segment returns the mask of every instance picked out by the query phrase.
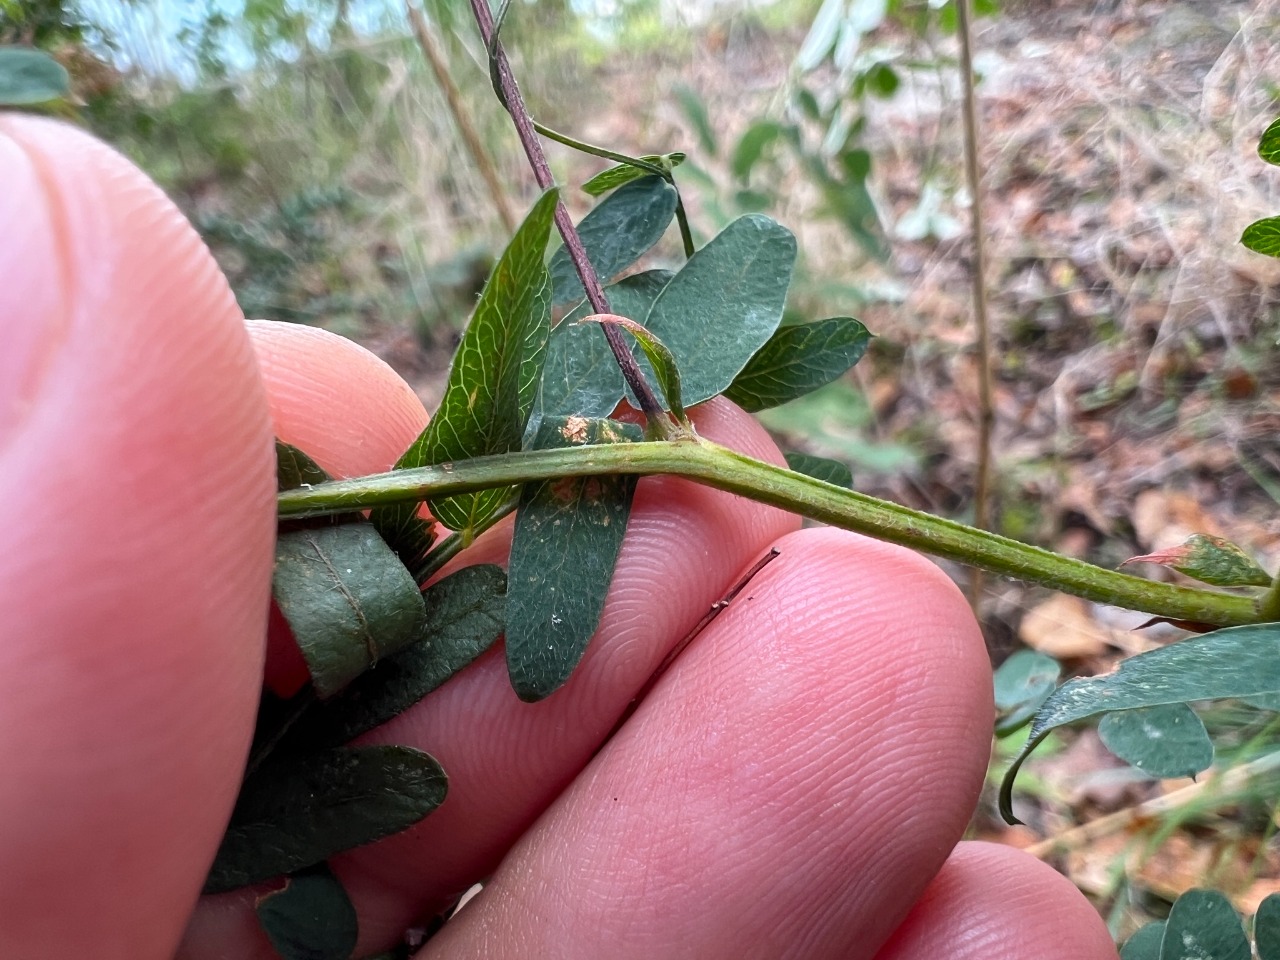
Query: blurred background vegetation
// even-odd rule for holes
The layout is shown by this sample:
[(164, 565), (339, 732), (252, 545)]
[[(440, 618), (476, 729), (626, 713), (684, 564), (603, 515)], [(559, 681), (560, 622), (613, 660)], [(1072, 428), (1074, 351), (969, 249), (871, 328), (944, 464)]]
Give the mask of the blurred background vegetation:
[[(1239, 247), (1243, 226), (1280, 208), (1280, 187), (1254, 152), (1259, 134), (1280, 111), (1280, 4), (1273, 0), (981, 0), (975, 39), (994, 345), (998, 523), (1007, 534), (1111, 566), (1207, 531), (1250, 548), (1270, 570), (1280, 563), (1280, 372), (1280, 264)], [(786, 444), (850, 463), (857, 488), (962, 520), (972, 515), (979, 391), (969, 288), (973, 257), (964, 177), (954, 5), (944, 0), (514, 0), (503, 35), (535, 117), (557, 130), (634, 155), (684, 150), (690, 158), (675, 171), (700, 243), (744, 211), (765, 211), (798, 233), (801, 258), (788, 309), (793, 320), (854, 314), (879, 335), (867, 359), (845, 379), (765, 417)], [(397, 368), (433, 408), (459, 332), (496, 253), (536, 193), (518, 144), (496, 99), (464, 0), (413, 0), (477, 143), (470, 143), (403, 5), (392, 0), (73, 0), (0, 3), (0, 41), (48, 49), (71, 71), (79, 121), (128, 154), (167, 190), (201, 231), (228, 275), (246, 315), (321, 325), (359, 340)], [(1050, 855), (1106, 909), (1118, 933), (1194, 882), (1218, 883), (1246, 910), (1280, 885), (1274, 788), (1215, 796), (1057, 848), (1039, 838), (1069, 837), (1075, 823), (1142, 804), (1175, 784), (1155, 784), (1106, 755), (1092, 731), (1064, 735), (1028, 769), (1027, 833), (998, 826), (985, 804), (974, 831)], [(1086, 674), (1175, 634), (1131, 631), (1139, 619), (1012, 583), (988, 582), (980, 613), (994, 660), (1025, 643)], [(1205, 717), (1245, 763), (1276, 749), (1277, 723), (1225, 710)], [(576, 216), (592, 202), (576, 187), (607, 164), (552, 145), (552, 165)], [(674, 231), (640, 267), (677, 266), (683, 256)]]

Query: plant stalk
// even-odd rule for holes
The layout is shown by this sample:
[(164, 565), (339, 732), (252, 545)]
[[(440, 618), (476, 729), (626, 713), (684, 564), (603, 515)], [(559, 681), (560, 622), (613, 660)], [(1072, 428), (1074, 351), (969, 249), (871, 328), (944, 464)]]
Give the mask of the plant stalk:
[[(502, 97), (540, 188), (546, 190), (554, 186), (554, 179), (531, 118), (502, 45), (495, 33), (495, 25), (487, 0), (471, 0), (471, 7), (485, 45), (490, 50)], [(664, 427), (672, 424), (630, 351), (622, 333), (615, 324), (602, 324), (601, 328), (617, 363), (649, 424)], [(558, 200), (555, 213), (555, 222), (595, 314), (612, 314), (607, 297), (564, 204)]]
[(1261, 622), (1255, 597), (1159, 583), (1124, 574), (833, 485), (741, 455), (707, 440), (679, 440), (518, 452), (282, 491), (277, 499), (280, 518), (314, 516), (391, 503), (410, 502), (545, 479), (613, 474), (666, 474), (677, 475), (826, 523), (1015, 579), (1032, 582), (1087, 599), (1172, 619), (1227, 626)]
[[(970, 194), (971, 229), (973, 241), (972, 295), (978, 359), (979, 414), (974, 514), (975, 527), (990, 529), (990, 506), (992, 478), (992, 431), (994, 423), (989, 315), (986, 291), (986, 260), (979, 163), (979, 137), (972, 52), (972, 0), (956, 0), (963, 93), (963, 119), (966, 180)], [(982, 585), (981, 575), (976, 575), (971, 584), (970, 602), (977, 614)]]
[(420, 48), (445, 97), (446, 103), (465, 145), (487, 186), (496, 211), (508, 233), (515, 233), (518, 222), (493, 162), (462, 103), (462, 97), (448, 70), (447, 63), (432, 35), (425, 18), (411, 0), (406, 0), (406, 13)]

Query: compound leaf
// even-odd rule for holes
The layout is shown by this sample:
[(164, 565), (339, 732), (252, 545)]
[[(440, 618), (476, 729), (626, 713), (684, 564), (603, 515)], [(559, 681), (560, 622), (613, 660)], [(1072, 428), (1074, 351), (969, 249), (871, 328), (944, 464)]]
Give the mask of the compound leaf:
[(496, 641), (504, 629), (506, 598), (506, 573), (496, 565), (476, 565), (465, 567), (427, 588), (422, 595), (426, 611), (423, 629), (414, 645), (384, 660), (356, 680), (335, 697), (312, 706), (292, 731), (293, 743), (302, 742), (310, 748), (338, 746), (382, 724), (408, 709), (473, 661)]
[(1191, 708), (1183, 702), (1109, 713), (1100, 722), (1098, 731), (1104, 745), (1114, 754), (1153, 778), (1190, 777), (1209, 767), (1213, 762), (1214, 748), (1203, 723)]
[[(582, 219), (577, 228), (589, 260), (602, 280), (610, 279), (632, 264), (661, 238), (674, 216), (677, 198), (676, 190), (664, 179), (655, 175), (647, 175), (624, 185), (602, 201)], [(585, 298), (585, 292), (566, 248), (561, 247), (552, 257), (549, 265), (552, 282), (552, 303), (558, 307)]]
[[(583, 303), (559, 323), (551, 333), (539, 402), (540, 417), (564, 417), (577, 414), (588, 418), (608, 416), (626, 392), (623, 377), (601, 331), (589, 325), (580, 325), (575, 322), (593, 312), (589, 303)], [(654, 300), (674, 274), (665, 270), (653, 270), (632, 275), (606, 288), (611, 307), (616, 314), (634, 319), (645, 317)]]
[(70, 91), (69, 75), (63, 66), (43, 51), (17, 46), (0, 47), (0, 107), (32, 106), (57, 100), (68, 95)]
[(786, 452), (785, 458), (789, 468), (794, 471), (845, 488), (852, 488), (853, 479), (850, 467), (837, 460), (796, 452)]
[(321, 698), (331, 696), (380, 659), (412, 643), (423, 625), (424, 606), (417, 583), (369, 523), (360, 522), (282, 532), (278, 535), (272, 593), (281, 612), (287, 620), (306, 661), (316, 692)]
[(829, 383), (844, 374), (862, 358), (872, 336), (860, 321), (847, 317), (834, 317), (807, 324), (790, 325), (779, 329), (747, 363), (725, 392), (725, 396), (750, 413), (786, 403)]
[[(582, 190), (592, 196), (599, 196), (649, 174), (641, 167), (624, 163), (609, 168), (595, 175), (582, 185)], [(653, 165), (660, 165), (669, 171), (680, 165), (687, 158), (684, 152), (673, 152), (662, 155), (646, 155), (638, 158)]]
[(1216, 891), (1193, 888), (1182, 894), (1175, 902), (1167, 919), (1158, 960), (1251, 960), (1251, 950), (1240, 919), (1231, 904), (1224, 895)]
[(1022, 763), (1050, 730), (1103, 713), (1201, 700), (1250, 697), (1280, 692), (1280, 623), (1237, 626), (1205, 634), (1122, 660), (1115, 672), (1101, 676), (1075, 679), (1062, 684), (1045, 702), (1032, 724), (1028, 743), (1006, 772), (1000, 795), (1000, 811), (1007, 820), (1014, 821), (1011, 809), (1012, 784)]
[(1053, 691), (1061, 673), (1061, 668), (1058, 662), (1045, 654), (1031, 650), (1019, 650), (1006, 659), (993, 675), (996, 715), (995, 735), (1003, 737), (1015, 731), (1029, 721)]
[[(580, 477), (528, 484), (523, 491), (510, 554), (506, 635), (506, 655), (512, 685), (520, 699), (533, 702), (551, 694), (566, 680), (580, 660), (597, 627), (622, 542), (636, 480), (632, 476)], [(543, 448), (640, 440), (641, 432), (635, 425), (576, 417), (543, 420), (536, 445)]]
[[(554, 189), (544, 193), (531, 210), (495, 266), (454, 356), (441, 405), (424, 432), (398, 461), (395, 468), (410, 468), (519, 450), (541, 379), (550, 327), (550, 285), (544, 257), (558, 197)], [(443, 525), (467, 535), (485, 522), (513, 493), (513, 489), (494, 489), (431, 501), (431, 512)], [(372, 515), (380, 530), (398, 527), (416, 516), (414, 507), (377, 508)]]
[(312, 866), (337, 853), (387, 837), (417, 823), (443, 801), (448, 784), (443, 770), (431, 756), (406, 746), (373, 746), (330, 750), (266, 762), (246, 779), (204, 888), (206, 893), (223, 892)]
[(354, 952), (358, 935), (358, 921), (355, 909), (342, 884), (325, 863), (293, 873), (287, 880), (284, 887), (257, 900), (255, 910), (260, 924), (275, 949), (284, 960), (347, 960)]
[(756, 352), (768, 341), (781, 320), (796, 255), (795, 239), (788, 230), (764, 215), (750, 214), (734, 221), (691, 257), (658, 295), (643, 325), (664, 342), (680, 364), (685, 404), (691, 406), (724, 392)]

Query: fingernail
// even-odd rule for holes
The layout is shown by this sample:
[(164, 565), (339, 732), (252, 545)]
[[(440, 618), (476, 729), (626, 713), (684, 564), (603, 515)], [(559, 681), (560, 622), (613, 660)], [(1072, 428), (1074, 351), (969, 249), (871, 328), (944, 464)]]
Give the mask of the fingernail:
[(0, 352), (0, 452), (15, 441), (36, 408), (41, 390), (69, 325), (67, 261), (59, 200), (42, 175), (40, 155), (25, 148), (23, 134), (34, 124), (49, 122), (11, 115), (0, 119)]

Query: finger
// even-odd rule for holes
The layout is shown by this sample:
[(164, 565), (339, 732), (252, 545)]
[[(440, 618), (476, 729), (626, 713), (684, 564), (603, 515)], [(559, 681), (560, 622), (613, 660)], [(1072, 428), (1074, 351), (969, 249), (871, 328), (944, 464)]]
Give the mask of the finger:
[(832, 529), (800, 531), (776, 542), (780, 553), (680, 657), (624, 728), (509, 855), (486, 888), (433, 940), (423, 958), (521, 957), (595, 958), (870, 958), (892, 932), (962, 834), (984, 776), (992, 712), (989, 667), (981, 637), (958, 590), (934, 565), (904, 550)]
[[(538, 704), (522, 703), (512, 692), (501, 650), (494, 650), (415, 707), (365, 738), (371, 741), (408, 744), (429, 751), (441, 761), (450, 778), (449, 795), (442, 806), (411, 831), (334, 859), (334, 866), (358, 905), (362, 933), (358, 953), (374, 952), (398, 941), (405, 929), (492, 871), (506, 850), (586, 764), (667, 651), (695, 624), (752, 557), (778, 536), (799, 526), (796, 517), (676, 478), (654, 477), (639, 482), (626, 536), (599, 629), (576, 673), (560, 691)], [(231, 894), (211, 900), (186, 943), (184, 956), (269, 957), (249, 915), (251, 894)], [(757, 423), (726, 401), (714, 401), (695, 412), (701, 434), (778, 463), (782, 457)]]
[(6, 545), (0, 561), (0, 771), (0, 957), (167, 958), (171, 955), (229, 815), (252, 729), (259, 690), (274, 528), (273, 456), (264, 395), (233, 296), (198, 236), (160, 191), (118, 154), (68, 125), (4, 115), (0, 125), (0, 266), (0, 491), (7, 508)]
[[(351, 341), (315, 327), (253, 319), (246, 322), (267, 392), (274, 435), (306, 453), (333, 478), (346, 478), (389, 470), (425, 427), (428, 415), (414, 392), (385, 362)], [(291, 697), (306, 683), (310, 675), (293, 636), (278, 608), (272, 605), (263, 683), (278, 696)]]
[(1116, 960), (1116, 949), (1100, 916), (1073, 884), (1048, 866), (1012, 848), (971, 841), (959, 846), (876, 960), (1013, 960), (1034, 957), (1040, 960)]

